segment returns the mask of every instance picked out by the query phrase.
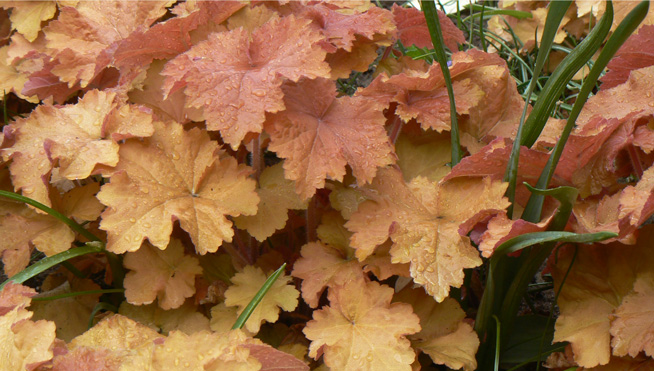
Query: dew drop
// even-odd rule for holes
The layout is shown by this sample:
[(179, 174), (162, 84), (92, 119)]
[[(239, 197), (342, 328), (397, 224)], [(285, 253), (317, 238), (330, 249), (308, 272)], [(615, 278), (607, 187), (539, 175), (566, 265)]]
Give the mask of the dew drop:
[(33, 193), (34, 192), (33, 188), (29, 187), (25, 187), (21, 189), (23, 190), (22, 191), (23, 195), (28, 195)]
[(129, 242), (130, 241), (131, 241), (130, 237), (128, 236), (124, 236), (124, 239)]
[(210, 99), (206, 99), (208, 100), (205, 100), (204, 104), (206, 105), (210, 105), (211, 104), (211, 100)]
[(368, 362), (372, 362), (374, 358), (372, 355), (368, 355), (366, 358), (366, 359)]
[(431, 267), (429, 267), (425, 270), (429, 273), (433, 273), (434, 272), (434, 268), (430, 266)]
[(133, 242), (139, 242), (141, 241), (141, 237), (137, 236), (136, 235), (133, 239)]
[(182, 65), (179, 65), (178, 68), (178, 70), (182, 71), (183, 70), (186, 68)]
[(146, 222), (144, 224), (143, 222), (143, 227), (146, 228), (150, 228), (151, 226), (151, 224)]
[(355, 360), (357, 360), (361, 357), (357, 354), (355, 354), (351, 357)]
[(149, 189), (147, 188), (142, 188), (141, 191), (142, 193), (147, 194), (149, 193)]
[(266, 91), (262, 89), (257, 89), (253, 91), (253, 94), (258, 97), (264, 97), (266, 95)]
[(173, 160), (178, 160), (180, 159), (180, 155), (176, 152), (173, 152), (172, 155), (171, 154)]
[(136, 221), (136, 219), (135, 218), (131, 218), (128, 220), (132, 223), (135, 223)]
[(197, 358), (199, 358), (197, 359), (201, 361), (205, 358), (204, 357), (202, 354), (198, 354)]
[(175, 367), (176, 366), (179, 366), (180, 362), (178, 358), (176, 358), (174, 362)]

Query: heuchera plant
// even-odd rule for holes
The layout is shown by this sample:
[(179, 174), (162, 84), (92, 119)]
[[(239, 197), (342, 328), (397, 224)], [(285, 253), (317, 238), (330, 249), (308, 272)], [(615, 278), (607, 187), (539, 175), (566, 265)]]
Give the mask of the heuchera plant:
[[(180, 370), (309, 370), (410, 370), (433, 364), (464, 370), (508, 368), (547, 359), (547, 367), (614, 370), (654, 368), (654, 255), (650, 246), (654, 230), (646, 223), (654, 213), (654, 26), (644, 26), (617, 51), (647, 13), (647, 4), (627, 3), (614, 10), (610, 2), (589, 11), (586, 3), (554, 2), (548, 8), (496, 9), (488, 15), (517, 15), (506, 23), (523, 33), (522, 51), (541, 43), (533, 81), (537, 80), (553, 42), (560, 42), (562, 31), (585, 39), (557, 68), (530, 110), (535, 83), (519, 90), (503, 57), (474, 47), (448, 17), (425, 1), (425, 12), (395, 5), (389, 10), (364, 1), (278, 2), (73, 1), (1, 2), (0, 84), (4, 92), (5, 125), (0, 138), (0, 252), (6, 278), (0, 293), (0, 365), (7, 370)], [(546, 259), (560, 312), (556, 321), (517, 310), (528, 284)], [(611, 30), (610, 36), (583, 86), (568, 121), (548, 117), (564, 86), (600, 47)], [(600, 91), (583, 103), (610, 58)], [(374, 79), (354, 90), (351, 77), (366, 72)], [(501, 27), (498, 18), (492, 18), (488, 28)], [(435, 49), (415, 60), (416, 51)]]

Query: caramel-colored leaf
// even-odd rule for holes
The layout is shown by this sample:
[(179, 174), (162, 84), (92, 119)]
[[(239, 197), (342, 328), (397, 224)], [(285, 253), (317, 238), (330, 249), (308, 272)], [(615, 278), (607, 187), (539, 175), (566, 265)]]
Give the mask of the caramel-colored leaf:
[(450, 286), (460, 287), (463, 282), (463, 269), (475, 267), (481, 264), (478, 251), (471, 246), (469, 238), (465, 236), (476, 223), (495, 213), (499, 213), (508, 206), (508, 202), (503, 196), (507, 185), (487, 178), (456, 178), (440, 184), (433, 183), (422, 177), (415, 178), (409, 183), (405, 183), (400, 172), (391, 168), (381, 170), (371, 185), (364, 190), (370, 199), (362, 203), (345, 226), (354, 233), (350, 243), (356, 250), (357, 259), (363, 260), (373, 252), (376, 246), (380, 245), (390, 237), (393, 242), (390, 252), (393, 263), (410, 263), (411, 275), (416, 283), (425, 286), (427, 292), (441, 302), (449, 294)]
[(230, 242), (233, 234), (232, 224), (225, 216), (254, 215), (259, 199), (254, 190), (256, 182), (247, 178), (249, 171), (246, 166), (237, 164), (233, 157), (221, 157), (217, 143), (210, 140), (206, 132), (196, 129), (185, 131), (179, 123), (155, 123), (156, 129), (154, 136), (143, 141), (129, 140), (120, 147), (120, 161), (116, 167), (110, 183), (103, 186), (97, 198), (109, 208), (102, 215), (101, 228), (108, 232), (108, 250), (119, 253), (137, 250), (146, 237), (157, 248), (165, 249), (169, 242), (174, 220), (179, 220), (181, 228), (189, 233), (198, 253), (216, 252), (224, 240)]
[[(264, 297), (254, 310), (245, 324), (245, 328), (252, 333), (257, 333), (260, 327), (263, 322), (276, 322), (279, 316), (279, 310), (292, 311), (297, 307), (299, 294), (295, 287), (288, 285), (291, 281), (291, 277), (283, 275), (277, 279)], [(233, 285), (229, 287), (225, 293), (225, 306), (238, 306), (239, 316), (245, 308), (261, 288), (266, 281), (267, 277), (260, 268), (252, 266), (246, 266), (242, 272), (235, 275), (231, 280)]]
[(415, 358), (415, 354), (405, 336), (420, 331), (419, 319), (413, 312), (410, 305), (402, 303), (391, 304), (393, 289), (374, 282), (359, 280), (347, 285), (330, 288), (329, 297), (330, 305), (313, 313), (313, 320), (309, 321), (303, 331), (311, 341), (309, 356), (317, 359), (323, 353), (325, 364), (332, 369), (343, 370), (411, 370), (411, 365)]
[(126, 253), (123, 264), (129, 270), (124, 279), (125, 295), (127, 302), (138, 305), (151, 304), (157, 297), (159, 306), (165, 310), (178, 308), (184, 303), (185, 299), (192, 296), (195, 292), (195, 277), (203, 272), (196, 257), (184, 255), (184, 248), (179, 240), (173, 239), (165, 250), (158, 249), (149, 244), (143, 246), (135, 252)]
[(259, 187), (257, 190), (260, 200), (258, 207), (257, 214), (252, 216), (240, 216), (234, 219), (236, 226), (241, 229), (246, 229), (250, 235), (261, 241), (271, 236), (275, 231), (283, 228), (286, 224), (288, 217), (288, 211), (291, 209), (306, 209), (307, 203), (302, 201), (297, 195), (293, 182), (284, 178), (282, 163), (266, 168), (262, 173), (259, 179)]

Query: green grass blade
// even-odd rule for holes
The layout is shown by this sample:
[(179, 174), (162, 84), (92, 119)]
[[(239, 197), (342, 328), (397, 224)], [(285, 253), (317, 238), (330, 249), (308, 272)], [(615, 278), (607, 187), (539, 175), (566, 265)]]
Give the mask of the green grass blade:
[(97, 313), (103, 310), (108, 311), (110, 311), (116, 313), (118, 312), (118, 308), (115, 306), (109, 303), (103, 302), (99, 302), (101, 303), (96, 304), (89, 317), (89, 319), (87, 329), (93, 328), (94, 324), (94, 319)]
[(4, 282), (0, 286), (1, 291), (8, 282), (22, 283), (44, 271), (56, 265), (75, 257), (93, 253), (103, 252), (103, 248), (101, 243), (95, 241), (86, 243), (84, 246), (72, 248), (68, 250), (49, 257), (47, 257), (28, 267)]
[(493, 366), (494, 371), (499, 371), (500, 355), (500, 348), (499, 344), (501, 344), (501, 323), (498, 317), (494, 315), (493, 316), (494, 321), (495, 319), (496, 325), (496, 338), (495, 340), (496, 344), (494, 358), (494, 368)]
[(451, 166), (453, 167), (461, 161), (462, 157), (462, 152), (460, 144), (456, 108), (451, 78), (447, 64), (447, 57), (444, 48), (444, 43), (440, 23), (433, 0), (423, 0), (421, 3), (436, 55), (436, 60), (439, 64), (444, 77), (450, 103), (451, 131)]
[(31, 205), (45, 212), (61, 221), (67, 225), (73, 230), (77, 232), (91, 241), (103, 242), (99, 238), (68, 217), (49, 207), (37, 201), (13, 192), (11, 192), (0, 190), (0, 196)]
[[(527, 91), (525, 105), (521, 116), (519, 125), (504, 179), (509, 183), (506, 194), (511, 204), (507, 212), (508, 215), (511, 219), (513, 212), (513, 204), (515, 196), (519, 158), (521, 139), (526, 133), (530, 132), (529, 126), (534, 124), (525, 119), (531, 96), (536, 85), (545, 62), (549, 54), (557, 32), (563, 17), (571, 5), (571, 1), (553, 1), (550, 5), (543, 34), (541, 38), (541, 43), (530, 83)], [(534, 115), (535, 108), (529, 116), (530, 120)], [(540, 96), (537, 103), (543, 101)], [(558, 94), (555, 98), (554, 99), (558, 98)]]
[(510, 253), (518, 251), (530, 246), (550, 242), (588, 243), (601, 241), (612, 238), (617, 237), (617, 234), (613, 232), (600, 232), (583, 234), (561, 231), (545, 231), (543, 232), (537, 232), (529, 233), (517, 236), (503, 243), (493, 252), (493, 256), (499, 257)]
[(245, 323), (266, 294), (270, 289), (274, 283), (283, 272), (286, 266), (285, 262), (281, 267), (276, 270), (265, 282), (261, 288), (246, 307), (233, 325), (232, 329), (238, 329), (242, 328)]
[[(574, 127), (575, 122), (602, 72), (617, 51), (628, 38), (635, 30), (647, 14), (649, 9), (649, 1), (642, 1), (627, 15), (614, 32), (604, 46), (599, 56), (593, 65), (581, 88), (561, 136), (551, 154), (545, 167), (542, 172), (536, 185), (536, 188), (545, 189), (548, 187), (566, 143)], [(540, 220), (544, 200), (544, 196), (539, 194), (532, 194), (523, 213), (524, 220), (536, 221)]]
[[(525, 146), (530, 147), (535, 143), (557, 101), (563, 90), (574, 75), (595, 53), (600, 48), (610, 29), (613, 21), (613, 12), (612, 1), (607, 1), (606, 10), (599, 22), (582, 42), (572, 50), (572, 52), (562, 61), (548, 80), (543, 90), (539, 95), (539, 99), (525, 123), (524, 127), (524, 131), (520, 137), (520, 144)], [(556, 2), (550, 4), (556, 4)]]

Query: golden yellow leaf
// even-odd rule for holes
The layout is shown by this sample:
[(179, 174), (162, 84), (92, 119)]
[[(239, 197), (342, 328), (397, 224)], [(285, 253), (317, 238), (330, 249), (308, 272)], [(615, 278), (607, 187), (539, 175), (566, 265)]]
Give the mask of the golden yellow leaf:
[(177, 308), (181, 306), (187, 298), (195, 293), (195, 277), (203, 272), (197, 258), (184, 254), (184, 248), (180, 241), (173, 238), (165, 250), (158, 249), (147, 243), (135, 252), (127, 253), (123, 261), (124, 267), (131, 270), (125, 276), (124, 283), (126, 300), (130, 303), (139, 305), (152, 303), (157, 297), (159, 306), (165, 310)]
[(333, 370), (410, 370), (416, 355), (405, 336), (420, 331), (419, 318), (414, 314), (410, 305), (402, 303), (391, 304), (393, 289), (374, 282), (359, 280), (343, 286), (331, 287), (328, 296), (331, 305), (313, 312), (313, 320), (309, 321), (303, 331), (311, 341), (309, 356), (318, 359), (323, 354), (325, 364)]
[[(279, 316), (279, 310), (291, 311), (295, 309), (298, 303), (299, 292), (294, 287), (289, 285), (291, 281), (291, 277), (282, 274), (276, 281), (252, 313), (248, 320), (245, 324), (245, 328), (252, 333), (258, 333), (262, 322), (276, 322)], [(260, 268), (252, 266), (246, 266), (242, 272), (235, 275), (231, 280), (233, 285), (229, 287), (225, 293), (225, 305), (229, 307), (234, 305), (238, 307), (239, 316), (255, 295), (261, 289), (267, 278), (263, 271)]]
[(28, 366), (35, 367), (51, 359), (53, 355), (51, 348), (55, 339), (55, 323), (43, 320), (34, 322), (30, 320), (33, 314), (24, 308), (30, 304), (30, 297), (35, 294), (34, 290), (17, 284), (9, 283), (0, 294), (0, 345), (0, 364), (3, 370), (12, 371), (21, 371), (26, 370)]
[(244, 165), (239, 165), (233, 157), (227, 156), (221, 158), (218, 144), (210, 139), (207, 133), (196, 128), (186, 131), (177, 123), (156, 123), (156, 130), (152, 137), (142, 141), (130, 140), (121, 145), (119, 154), (121, 159), (114, 171), (110, 183), (103, 186), (97, 197), (101, 202), (110, 207), (103, 213), (100, 227), (108, 232), (107, 249), (117, 253), (137, 250), (146, 237), (157, 248), (165, 249), (169, 242), (174, 220), (178, 220), (182, 229), (189, 233), (198, 253), (216, 252), (224, 240), (230, 242), (233, 235), (232, 223), (225, 216), (252, 215), (256, 213), (259, 198), (254, 191), (255, 182), (248, 178), (249, 168)]
[(380, 169), (379, 174), (369, 187), (364, 188), (364, 193), (369, 197), (352, 216), (346, 226), (353, 234), (351, 244), (356, 250), (357, 257), (361, 262), (390, 237), (393, 242), (390, 252), (393, 263), (410, 263), (411, 275), (416, 283), (425, 286), (427, 292), (441, 302), (449, 294), (450, 286), (459, 287), (463, 282), (463, 269), (475, 267), (481, 264), (479, 253), (470, 243), (469, 238), (465, 236), (477, 222), (495, 213), (499, 213), (508, 206), (508, 201), (503, 197), (507, 184), (492, 180), (488, 177), (482, 178), (477, 177), (457, 178), (438, 184), (421, 177), (414, 178), (409, 184), (405, 182), (400, 171), (392, 168)]
[(209, 320), (200, 312), (198, 307), (193, 304), (191, 300), (187, 300), (182, 306), (175, 309), (167, 310), (163, 310), (158, 304), (140, 305), (132, 305), (125, 301), (120, 305), (118, 313), (147, 326), (162, 334), (166, 335), (171, 331), (178, 330), (188, 334), (204, 330), (209, 330)]
[(257, 191), (260, 201), (256, 215), (250, 216), (240, 216), (233, 219), (238, 228), (247, 230), (250, 235), (254, 237), (259, 241), (263, 241), (272, 235), (275, 231), (283, 228), (286, 224), (288, 217), (288, 211), (291, 209), (306, 209), (307, 205), (306, 201), (301, 200), (295, 191), (294, 183), (284, 178), (283, 162), (270, 167), (266, 168), (261, 174)]

